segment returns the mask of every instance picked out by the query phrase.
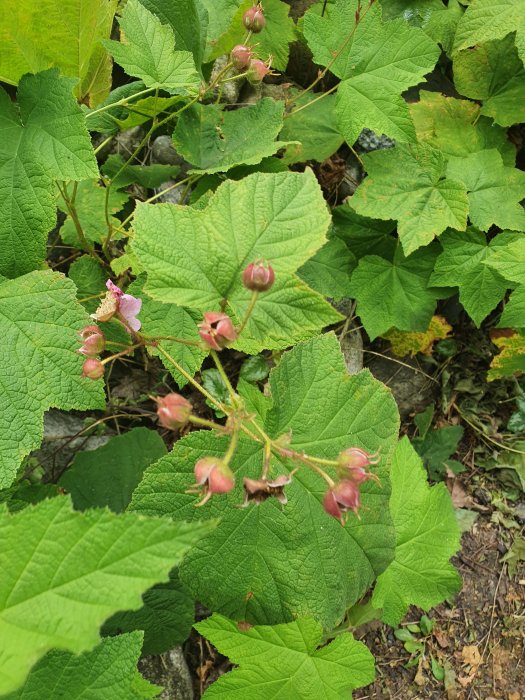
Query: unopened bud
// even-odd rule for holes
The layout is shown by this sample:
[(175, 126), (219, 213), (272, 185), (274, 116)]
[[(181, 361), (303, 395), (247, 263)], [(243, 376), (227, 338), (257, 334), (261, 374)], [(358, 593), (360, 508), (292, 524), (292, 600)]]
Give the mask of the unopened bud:
[(260, 3), (248, 9), (243, 16), (243, 23), (246, 29), (254, 33), (258, 33), (262, 31), (266, 22), (263, 9)]
[(357, 515), (360, 504), (360, 495), (358, 487), (352, 481), (346, 480), (342, 480), (329, 489), (325, 495), (323, 501), (323, 508), (328, 514), (339, 520), (344, 524), (344, 516), (348, 510), (352, 510)]
[(104, 374), (104, 366), (100, 360), (91, 358), (87, 358), (83, 364), (82, 371), (82, 376), (95, 380), (101, 378)]
[(232, 50), (230, 55), (231, 61), (236, 69), (243, 69), (247, 68), (250, 62), (252, 55), (252, 50), (250, 47), (243, 45), (236, 45)]
[(222, 349), (237, 338), (237, 333), (230, 318), (227, 314), (218, 312), (206, 312), (202, 321), (199, 325), (199, 335), (209, 348), (218, 351)]
[(269, 290), (272, 287), (275, 280), (275, 274), (273, 268), (268, 264), (260, 260), (255, 262), (250, 263), (245, 269), (242, 277), (244, 286), (248, 289), (261, 292)]
[(270, 71), (269, 66), (260, 59), (251, 59), (247, 72), (247, 78), (250, 83), (255, 84), (260, 83), (264, 78)]
[(79, 335), (83, 342), (79, 352), (91, 358), (95, 357), (103, 352), (105, 348), (105, 337), (102, 331), (95, 325), (88, 325), (79, 332)]
[(178, 430), (186, 425), (192, 412), (192, 406), (189, 401), (179, 394), (171, 393), (163, 397), (156, 399), (157, 405), (157, 414), (160, 425), (171, 430)]
[(379, 457), (377, 453), (373, 454), (367, 453), (366, 451), (356, 447), (352, 447), (344, 450), (338, 455), (338, 474), (343, 479), (350, 479), (356, 486), (370, 479), (379, 481), (378, 477), (366, 469), (369, 465), (376, 465), (379, 461)]

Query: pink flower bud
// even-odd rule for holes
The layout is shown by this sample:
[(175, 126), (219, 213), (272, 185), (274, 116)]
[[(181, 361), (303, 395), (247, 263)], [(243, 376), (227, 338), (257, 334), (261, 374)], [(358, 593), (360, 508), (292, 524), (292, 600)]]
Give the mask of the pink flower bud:
[(82, 369), (82, 376), (95, 380), (101, 378), (104, 374), (104, 366), (100, 360), (91, 358), (89, 358), (84, 361)]
[(273, 269), (270, 264), (268, 264), (261, 260), (250, 263), (245, 269), (242, 277), (244, 286), (248, 289), (261, 292), (269, 290), (273, 285), (275, 278), (275, 274)]
[(195, 488), (203, 488), (204, 497), (196, 506), (202, 506), (210, 499), (213, 494), (222, 494), (230, 492), (235, 487), (235, 481), (234, 474), (226, 463), (221, 458), (205, 457), (196, 462), (194, 469), (196, 480)]
[(247, 78), (250, 83), (255, 84), (260, 83), (264, 78), (270, 71), (269, 66), (260, 59), (251, 59), (247, 72)]
[(264, 27), (266, 22), (262, 6), (259, 2), (258, 4), (248, 9), (243, 16), (243, 23), (246, 29), (254, 33), (260, 33)]
[(189, 401), (179, 394), (171, 393), (163, 397), (156, 399), (157, 405), (157, 414), (160, 425), (171, 430), (177, 430), (186, 425), (192, 412), (192, 406)]
[(325, 511), (330, 515), (339, 520), (344, 524), (346, 520), (344, 516), (348, 510), (352, 510), (357, 515), (360, 505), (360, 495), (358, 487), (351, 481), (345, 479), (336, 484), (328, 490), (323, 499), (323, 506)]
[(359, 448), (354, 447), (343, 450), (338, 457), (338, 473), (341, 478), (351, 480), (355, 485), (359, 485), (364, 482), (370, 479), (380, 482), (377, 476), (366, 469), (367, 466), (379, 463), (379, 454), (370, 454)]
[(252, 56), (252, 49), (249, 47), (241, 44), (235, 46), (232, 50), (230, 55), (231, 61), (236, 69), (244, 69), (248, 67), (250, 60)]
[(78, 351), (88, 357), (95, 357), (104, 351), (105, 347), (105, 337), (102, 331), (95, 325), (89, 325), (80, 331), (79, 335), (83, 341), (82, 347)]
[(232, 322), (228, 315), (220, 312), (205, 312), (203, 321), (199, 325), (199, 335), (209, 348), (218, 351), (225, 347), (229, 343), (237, 339), (237, 334)]

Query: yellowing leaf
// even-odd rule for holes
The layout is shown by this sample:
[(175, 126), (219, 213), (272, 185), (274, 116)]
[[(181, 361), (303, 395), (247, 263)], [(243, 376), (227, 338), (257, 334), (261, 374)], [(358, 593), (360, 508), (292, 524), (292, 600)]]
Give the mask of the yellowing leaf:
[(433, 345), (436, 340), (447, 338), (452, 328), (442, 316), (433, 316), (430, 322), (428, 330), (423, 332), (405, 332), (394, 329), (382, 336), (391, 343), (392, 351), (397, 355), (401, 357), (408, 355), (414, 356), (419, 352), (428, 355), (432, 354)]
[(501, 330), (503, 331), (493, 331), (491, 335), (492, 342), (499, 348), (500, 352), (493, 359), (487, 377), (489, 381), (517, 374), (521, 374), (525, 372), (525, 335), (517, 332)]

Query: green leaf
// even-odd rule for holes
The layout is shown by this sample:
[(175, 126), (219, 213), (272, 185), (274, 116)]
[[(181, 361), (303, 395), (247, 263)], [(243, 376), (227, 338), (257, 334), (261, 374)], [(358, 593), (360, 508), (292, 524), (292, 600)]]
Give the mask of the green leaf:
[(225, 171), (240, 164), (257, 165), (264, 158), (272, 155), (286, 144), (275, 140), (282, 128), (284, 103), (268, 98), (264, 98), (255, 104), (232, 111), (223, 111), (219, 105), (212, 104), (206, 105), (196, 104), (182, 114), (178, 120), (173, 136), (176, 149), (188, 162), (195, 166), (194, 172), (216, 173)]
[(498, 326), (504, 328), (508, 327), (520, 329), (525, 329), (525, 284), (524, 284), (517, 287), (510, 296), (501, 316)]
[(447, 168), (447, 176), (456, 181), (462, 182), (467, 188), (470, 208), (469, 217), (472, 223), (481, 230), (488, 231), (492, 225), (517, 230), (525, 230), (525, 212), (520, 202), (525, 196), (525, 173), (519, 170), (505, 166), (499, 152), (493, 149), (472, 154), (465, 158), (451, 158)]
[[(87, 180), (78, 184), (75, 200), (75, 209), (83, 232), (88, 241), (100, 243), (108, 236), (108, 224), (106, 220), (106, 204), (107, 188), (101, 186), (94, 180)], [(113, 215), (121, 210), (129, 199), (127, 194), (111, 188), (107, 202), (109, 218), (114, 228), (120, 226), (121, 222)], [(69, 214), (60, 230), (60, 235), (64, 244), (82, 247), (73, 220)], [(59, 208), (67, 214), (67, 208), (61, 196), (57, 201)]]
[[(276, 70), (285, 71), (288, 63), (289, 51), (289, 43), (295, 39), (294, 25), (293, 21), (289, 16), (289, 6), (281, 0), (265, 0), (263, 7), (266, 21), (264, 29), (261, 33), (252, 36), (248, 43), (254, 47), (257, 55), (264, 60), (272, 57), (272, 65)], [(214, 25), (217, 30), (208, 32), (209, 48), (206, 60), (214, 59), (230, 51), (233, 46), (237, 44), (245, 43), (246, 31), (242, 21), (242, 17), (245, 11), (255, 3), (251, 0), (204, 0), (203, 4), (207, 7), (210, 17), (210, 31)], [(221, 14), (222, 18), (218, 22), (215, 14)], [(219, 27), (224, 28), (218, 34)], [(211, 20), (214, 15), (216, 20)]]
[(142, 635), (139, 631), (117, 637), (105, 639), (91, 651), (76, 655), (61, 651), (51, 651), (32, 668), (22, 688), (5, 696), (3, 700), (30, 700), (37, 697), (51, 699), (62, 697), (71, 700), (84, 700), (88, 698), (107, 698), (113, 700), (138, 700), (151, 697), (151, 694), (137, 693), (134, 688), (137, 675), (137, 663), (141, 653)]
[(37, 73), (51, 67), (58, 67), (62, 75), (76, 79), (75, 95), (81, 100), (90, 97), (90, 104), (96, 104), (110, 87), (111, 68), (107, 54), (100, 44), (100, 40), (109, 37), (118, 0), (96, 0), (86, 3), (81, 0), (65, 0), (61, 3), (54, 0), (43, 0), (36, 3), (31, 0), (22, 0), (16, 4), (6, 0), (0, 0), (0, 13), (3, 18), (0, 28), (0, 81), (16, 84), (25, 73)]
[(392, 493), (390, 507), (396, 530), (396, 548), (395, 559), (378, 578), (372, 598), (373, 606), (383, 609), (383, 620), (393, 626), (399, 624), (410, 605), (416, 605), (426, 611), (459, 590), (462, 582), (456, 570), (448, 561), (459, 549), (460, 535), (449, 494), (444, 483), (429, 488), (421, 461), (405, 436), (398, 445), (391, 467)]
[(162, 0), (142, 0), (143, 5), (160, 19), (163, 25), (167, 24), (172, 28), (178, 49), (192, 51), (196, 67), (200, 70), (204, 57), (208, 17), (201, 0)]
[(98, 176), (98, 169), (82, 113), (71, 92), (74, 79), (59, 78), (58, 71), (54, 69), (35, 75), (26, 75), (21, 79), (18, 91), (18, 108), (0, 87), (0, 186), (2, 193), (0, 200), (0, 247), (2, 251), (0, 262), (0, 275), (15, 277), (40, 267), (45, 256), (46, 234), (55, 225), (54, 180), (79, 180)]
[(188, 590), (180, 580), (176, 570), (171, 572), (169, 582), (164, 584), (158, 584), (144, 593), (143, 598), (143, 605), (139, 610), (118, 612), (105, 623), (102, 629), (102, 634), (119, 634), (136, 630), (141, 630), (145, 633), (142, 654), (155, 655), (163, 653), (184, 642), (189, 636), (194, 620), (195, 602)]
[(520, 284), (525, 284), (525, 234), (516, 232), (507, 231), (503, 231), (496, 236), (492, 243), (494, 251), (487, 259), (484, 264), (496, 271), (506, 280)]
[(240, 630), (236, 623), (220, 615), (215, 614), (195, 625), (196, 629), (233, 663), (241, 666), (223, 675), (209, 687), (203, 696), (206, 700), (216, 698), (230, 699), (244, 697), (256, 700), (266, 700), (270, 698), (290, 698), (308, 700), (315, 698), (337, 699), (343, 697), (350, 698), (353, 689), (367, 685), (373, 681), (375, 676), (373, 657), (365, 645), (355, 640), (350, 633), (344, 633), (329, 644), (318, 648), (322, 644), (323, 632), (321, 625), (311, 618), (303, 618), (287, 624), (272, 626), (256, 626), (246, 630)]
[(447, 54), (451, 53), (458, 23), (463, 15), (464, 9), (462, 5), (456, 0), (449, 0), (448, 5), (444, 6), (440, 1), (440, 8), (435, 10), (425, 22), (423, 28), (426, 34), (441, 45), (443, 49)]
[[(270, 291), (260, 295), (246, 328), (234, 346), (255, 355), (264, 348), (275, 349), (287, 347), (292, 342), (309, 337), (321, 328), (337, 321), (341, 317), (321, 298), (291, 274), (323, 245), (330, 218), (313, 172), (255, 173), (239, 181), (227, 181), (219, 187), (202, 210), (165, 204), (157, 205), (138, 205), (134, 223), (135, 236), (131, 247), (148, 275), (145, 292), (156, 299), (201, 311), (220, 310), (224, 299), (235, 320), (240, 322), (250, 302), (251, 292), (242, 285), (242, 273), (247, 264), (259, 258), (269, 259), (278, 278)], [(224, 265), (216, 265), (217, 260), (225, 261)]]
[(263, 381), (267, 378), (270, 370), (267, 359), (262, 355), (258, 355), (256, 356), (248, 357), (242, 364), (239, 374), (239, 379), (243, 380), (250, 383), (255, 383)]
[(506, 130), (493, 124), (492, 120), (482, 115), (480, 106), (468, 100), (461, 100), (434, 92), (420, 91), (420, 101), (409, 105), (410, 112), (415, 125), (418, 141), (423, 142), (442, 152), (447, 157), (454, 156), (465, 157), (472, 153), (495, 148), (499, 150), (506, 165), (513, 166), (516, 159), (516, 149), (507, 139)]
[(487, 243), (485, 235), (474, 229), (469, 229), (465, 232), (447, 231), (441, 236), (440, 241), (443, 251), (436, 260), (434, 272), (430, 280), (431, 286), (458, 287), (460, 300), (463, 306), (478, 327), (483, 319), (492, 311), (503, 298), (508, 287), (508, 283), (496, 271), (484, 264), (484, 261), (490, 258), (494, 245), (497, 244), (498, 237)]
[(431, 246), (418, 251), (406, 258), (399, 247), (392, 261), (374, 255), (362, 257), (351, 278), (350, 293), (358, 301), (357, 312), (371, 340), (385, 333), (393, 327), (403, 331), (426, 331), (428, 327), (436, 306), (436, 300), (440, 295), (440, 290), (429, 287), (429, 283), (436, 257), (436, 250)]
[(327, 5), (322, 17), (317, 6), (311, 9), (304, 16), (304, 34), (312, 51), (315, 62), (328, 67), (336, 76), (342, 79), (337, 95), (337, 109), (338, 127), (348, 143), (353, 144), (365, 126), (381, 134), (385, 134), (400, 141), (415, 141), (415, 133), (408, 109), (401, 93), (420, 82), (426, 73), (432, 70), (439, 56), (439, 48), (420, 28), (409, 26), (402, 18), (383, 23), (381, 19), (381, 8), (378, 2), (361, 11), (361, 19), (356, 27), (354, 18), (358, 5), (357, 0), (338, 0), (333, 4)]
[(56, 497), (12, 515), (0, 513), (0, 562), (3, 574), (0, 586), (0, 693), (10, 692), (22, 683), (31, 666), (52, 647), (78, 653), (92, 649), (99, 641), (98, 629), (102, 622), (117, 610), (138, 608), (141, 604), (141, 593), (154, 584), (167, 579), (169, 570), (179, 562), (186, 551), (210, 528), (209, 524), (177, 524), (161, 519), (145, 519), (132, 514), (115, 515), (106, 510), (92, 510), (82, 513), (72, 512), (69, 498)]
[(435, 481), (444, 480), (446, 477), (447, 467), (456, 474), (464, 471), (464, 467), (460, 463), (450, 459), (452, 455), (456, 452), (459, 442), (463, 436), (464, 432), (462, 426), (452, 425), (448, 425), (441, 428), (429, 431), (425, 436), (414, 438), (412, 442), (413, 446), (423, 461), (426, 468), (431, 479)]
[(140, 427), (119, 436), (112, 437), (108, 443), (95, 450), (77, 453), (71, 466), (60, 479), (59, 485), (70, 492), (75, 510), (84, 510), (94, 507), (106, 507), (117, 513), (124, 511), (129, 503), (134, 490), (138, 485), (147, 466), (166, 454), (167, 450), (161, 438), (157, 432)]
[(521, 60), (525, 62), (525, 17), (522, 0), (474, 0), (467, 9), (458, 25), (454, 46), (454, 52), (494, 39), (502, 39), (510, 33), (516, 32), (515, 42)]
[(174, 165), (155, 164), (149, 165), (128, 165), (122, 156), (115, 154), (111, 154), (101, 168), (103, 174), (112, 180), (112, 192), (110, 196), (114, 196), (114, 188), (120, 189), (136, 183), (148, 189), (152, 189), (156, 188), (163, 183), (179, 174), (181, 167)]
[[(126, 106), (120, 104), (100, 112), (100, 108), (106, 108), (124, 99), (126, 99), (145, 89), (145, 84), (141, 81), (134, 81), (129, 83), (119, 86), (110, 92), (110, 93), (99, 106), (99, 108), (91, 110), (84, 106), (82, 108), (86, 117), (86, 122), (90, 131), (94, 131), (106, 134), (115, 134), (119, 132), (121, 123), (127, 119), (130, 113)], [(138, 101), (131, 102), (131, 106), (138, 104)]]
[[(197, 324), (202, 320), (202, 316), (193, 310), (172, 304), (165, 304), (147, 297), (143, 291), (143, 278), (141, 277), (131, 284), (127, 291), (132, 295), (140, 297), (143, 301), (140, 313), (140, 319), (142, 323), (141, 332), (154, 338), (175, 337), (194, 342), (200, 341)], [(162, 347), (188, 372), (193, 376), (200, 368), (203, 361), (208, 353), (199, 347), (169, 340), (161, 340)], [(159, 358), (181, 388), (187, 384), (187, 380), (174, 367), (164, 355), (157, 350), (153, 345), (147, 348), (150, 354)]]
[(368, 176), (356, 191), (351, 200), (352, 206), (358, 214), (381, 219), (397, 219), (399, 237), (406, 256), (431, 242), (435, 236), (439, 236), (447, 227), (462, 230), (466, 229), (468, 206), (466, 188), (461, 182), (445, 177), (445, 158), (440, 152), (423, 144), (413, 145), (402, 145), (392, 148), (373, 152), (363, 157)]
[(379, 255), (380, 257), (391, 258), (396, 250), (397, 240), (392, 234), (396, 227), (394, 221), (383, 221), (370, 219), (359, 215), (353, 210), (350, 204), (350, 199), (344, 204), (336, 208), (332, 211), (334, 235), (341, 239), (349, 249), (358, 259), (367, 255)]
[[(397, 438), (398, 418), (394, 401), (389, 391), (366, 371), (350, 377), (334, 334), (328, 334), (309, 341), (284, 354), (278, 367), (271, 371), (269, 383), (274, 405), (265, 415), (265, 429), (275, 439), (284, 433), (291, 433), (291, 448), (332, 460), (345, 446), (357, 445), (368, 451), (381, 450), (382, 459), (378, 472), (382, 486), (368, 481), (362, 488), (363, 508), (360, 520), (351, 517), (345, 527), (324, 512), (321, 502), (327, 485), (318, 475), (306, 468), (301, 469), (287, 488), (289, 503), (284, 509), (271, 499), (257, 507), (236, 508), (242, 498), (242, 476), (257, 478), (260, 474), (263, 456), (260, 445), (242, 438), (232, 463), (237, 479), (236, 490), (197, 509), (200, 517), (223, 517), (216, 533), (202, 541), (186, 560), (181, 571), (182, 578), (203, 604), (230, 616), (251, 621), (269, 623), (288, 621), (300, 615), (311, 614), (328, 627), (338, 621), (347, 607), (357, 601), (392, 558), (392, 542), (387, 502), (389, 493), (387, 463), (390, 450)], [(205, 455), (224, 455), (229, 440), (216, 437), (208, 431), (193, 433), (177, 442), (172, 453), (149, 468), (134, 494), (130, 509), (138, 512), (162, 514), (178, 519), (196, 518), (195, 497), (186, 491), (194, 481), (193, 468), (196, 460)], [(271, 466), (272, 476), (290, 471), (293, 464), (274, 461)]]
[(147, 10), (138, 0), (128, 0), (123, 10), (119, 25), (126, 38), (126, 43), (109, 40), (103, 42), (113, 57), (129, 75), (140, 78), (147, 87), (162, 88), (172, 94), (186, 94), (199, 90), (200, 79), (195, 67), (191, 52), (175, 50), (175, 36), (171, 26), (161, 23), (160, 19)]
[(314, 160), (321, 162), (328, 158), (338, 150), (344, 141), (344, 137), (337, 128), (335, 112), (336, 96), (328, 94), (321, 99), (317, 97), (311, 98), (310, 94), (305, 94), (292, 103), (292, 111), (287, 114), (280, 137), (283, 141), (300, 142), (289, 146), (284, 156), (285, 162), (289, 164)]
[(51, 407), (58, 407), (67, 410), (105, 407), (102, 383), (81, 377), (82, 357), (78, 352), (79, 340), (77, 333), (88, 322), (88, 318), (81, 306), (76, 302), (76, 291), (73, 283), (56, 272), (34, 272), (12, 281), (0, 283), (0, 335), (3, 340), (3, 360), (0, 367), (0, 487), (7, 487), (12, 483), (21, 460), (41, 443), (42, 435), (42, 419), (44, 411)]
[(512, 34), (505, 38), (476, 46), (466, 51), (462, 51), (454, 57), (454, 83), (459, 92), (470, 98), (483, 101), (481, 113), (494, 119), (497, 124), (508, 126), (525, 121), (525, 69), (518, 55)]
[(320, 293), (338, 300), (349, 296), (350, 276), (357, 264), (356, 258), (341, 239), (335, 237), (327, 241), (323, 247), (299, 269), (298, 274), (311, 288)]
[(107, 291), (106, 286), (107, 275), (97, 261), (89, 255), (83, 255), (75, 260), (70, 266), (68, 273), (69, 278), (74, 282), (77, 288), (77, 298), (83, 305), (89, 313), (93, 313), (100, 303), (101, 299)]

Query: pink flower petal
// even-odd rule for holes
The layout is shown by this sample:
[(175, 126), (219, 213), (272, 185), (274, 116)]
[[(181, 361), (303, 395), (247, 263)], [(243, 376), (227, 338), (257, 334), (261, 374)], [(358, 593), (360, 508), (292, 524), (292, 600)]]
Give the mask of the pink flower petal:
[(120, 299), (123, 295), (123, 293), (121, 289), (110, 280), (108, 279), (106, 283), (106, 286), (109, 291), (118, 299)]
[(141, 323), (135, 316), (140, 312), (142, 304), (142, 300), (131, 295), (127, 294), (123, 294), (121, 298), (120, 297), (118, 312), (123, 321), (134, 331), (138, 331), (141, 327)]

